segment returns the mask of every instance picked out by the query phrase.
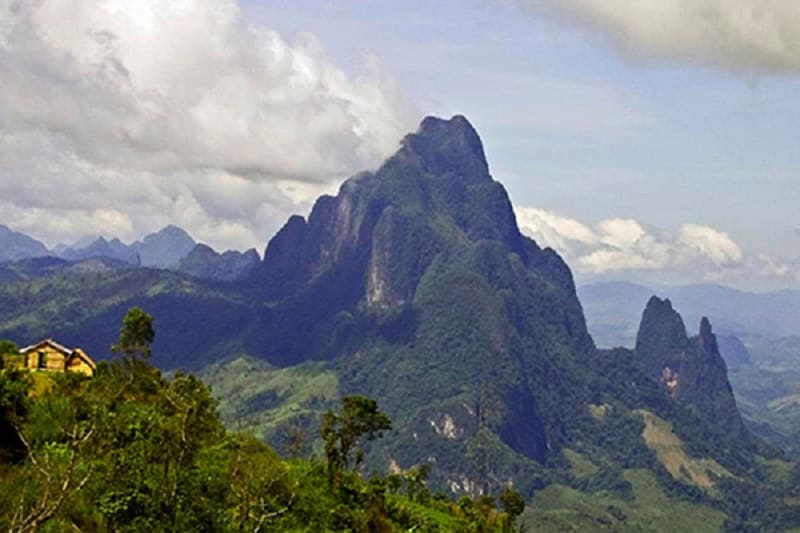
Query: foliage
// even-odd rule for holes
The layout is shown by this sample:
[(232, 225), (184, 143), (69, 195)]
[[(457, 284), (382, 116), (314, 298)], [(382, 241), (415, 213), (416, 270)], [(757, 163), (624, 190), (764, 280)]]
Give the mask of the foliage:
[(19, 463), (24, 457), (24, 444), (17, 433), (16, 428), (19, 422), (19, 418), (27, 413), (29, 403), (28, 396), (33, 384), (26, 372), (9, 371), (0, 372), (0, 462)]
[[(72, 373), (54, 376), (52, 387), (36, 398), (26, 396), (27, 386), (24, 373), (0, 374), (0, 398), (25, 444), (22, 456), (13, 461), (3, 456), (0, 491), (9, 496), (0, 503), (0, 526), (10, 531), (57, 531), (76, 528), (94, 531), (356, 531), (390, 531), (415, 529), (427, 531), (500, 531), (508, 516), (484, 501), (459, 505), (441, 497), (432, 497), (425, 486), (427, 466), (409, 473), (406, 492), (391, 489), (387, 478), (363, 479), (357, 472), (342, 470), (337, 491), (327, 490), (328, 466), (315, 459), (283, 459), (266, 445), (249, 435), (224, 430), (208, 387), (193, 376), (179, 373), (167, 380), (144, 360), (127, 358), (100, 364), (93, 379)], [(389, 420), (377, 410), (375, 402), (364, 397), (344, 400), (341, 413), (333, 413), (334, 423), (330, 426), (337, 450), (345, 458), (365, 439), (389, 428)]]
[(499, 499), (502, 504), (503, 511), (506, 513), (506, 521), (504, 525), (504, 532), (512, 530), (514, 523), (523, 512), (525, 507), (525, 502), (522, 496), (516, 491), (509, 487), (506, 487), (500, 492)]
[(126, 354), (132, 358), (140, 357), (145, 358), (149, 358), (151, 354), (151, 350), (150, 346), (155, 338), (155, 333), (153, 327), (153, 320), (152, 316), (146, 313), (139, 307), (133, 307), (127, 313), (123, 321), (123, 325), (120, 331), (119, 343), (112, 347), (113, 351), (120, 352)]
[(325, 454), (327, 460), (330, 484), (332, 488), (338, 487), (342, 472), (349, 465), (351, 451), (355, 453), (355, 464), (360, 464), (363, 459), (363, 451), (358, 447), (364, 442), (380, 437), (383, 431), (390, 430), (392, 426), (389, 418), (378, 410), (376, 401), (362, 396), (347, 396), (342, 399), (342, 408), (341, 413), (335, 413), (330, 410), (323, 415), (320, 430), (324, 443)]
[(10, 340), (3, 339), (0, 342), (0, 356), (5, 355), (14, 355), (20, 353), (17, 344)]
[[(69, 373), (53, 374), (51, 385), (36, 396), (29, 395), (31, 384), (28, 372), (0, 372), (0, 411), (4, 428), (0, 464), (0, 493), (8, 496), (0, 500), (0, 527), (12, 532), (80, 530), (99, 531), (354, 531), (497, 531), (512, 518), (484, 500), (462, 502), (461, 506), (442, 497), (432, 497), (426, 486), (427, 464), (408, 472), (405, 493), (385, 478), (363, 479), (359, 473), (345, 469), (354, 453), (357, 464), (359, 446), (392, 427), (390, 421), (369, 397), (344, 397), (340, 413), (328, 412), (322, 431), (328, 457), (339, 468), (336, 492), (327, 489), (330, 466), (316, 459), (284, 459), (254, 436), (224, 430), (210, 388), (192, 375), (179, 372), (168, 379), (141, 357), (127, 357), (99, 364), (93, 377)], [(16, 442), (4, 438), (14, 434)]]

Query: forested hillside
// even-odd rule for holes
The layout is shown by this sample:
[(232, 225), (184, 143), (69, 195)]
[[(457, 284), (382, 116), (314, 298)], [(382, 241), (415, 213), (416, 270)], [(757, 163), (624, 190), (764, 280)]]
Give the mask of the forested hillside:
[(0, 523), (0, 527), (11, 532), (46, 531), (321, 531), (511, 531), (525, 505), (520, 495), (509, 488), (474, 500), (464, 497), (455, 502), (426, 488), (427, 468), (418, 468), (383, 476), (362, 476), (360, 444), (379, 437), (392, 425), (374, 401), (358, 396), (344, 398), (341, 410), (326, 412), (320, 432), (325, 441), (323, 457), (302, 453), (302, 436), (295, 439), (291, 455), (283, 458), (253, 435), (225, 430), (210, 389), (194, 376), (180, 373), (169, 378), (147, 363), (149, 341), (138, 321), (149, 316), (136, 312), (123, 328), (119, 345), (124, 357), (100, 365), (94, 377), (66, 373), (35, 376), (25, 371), (0, 371)]
[[(236, 504), (214, 496), (240, 489), (228, 472), (232, 452), (220, 443), (238, 439), (222, 429), (250, 432), (285, 456), (324, 457), (327, 470), (318, 461), (274, 459), (276, 473), (268, 479), (286, 479), (289, 495), (271, 502), (266, 515), (278, 529), (298, 528), (304, 512), (323, 529), (370, 530), (373, 518), (395, 528), (415, 528), (395, 506), (417, 507), (419, 494), (444, 494), (419, 510), (430, 521), (416, 527), (458, 531), (482, 521), (501, 527), (505, 518), (490, 509), (488, 496), (519, 494), (529, 505), (522, 522), (539, 529), (677, 530), (785, 530), (800, 526), (800, 471), (778, 448), (765, 444), (742, 423), (710, 320), (701, 321), (698, 336), (690, 337), (678, 312), (668, 302), (652, 299), (643, 316), (636, 349), (598, 350), (589, 334), (570, 270), (558, 254), (521, 234), (505, 188), (491, 177), (479, 136), (464, 117), (428, 118), (379, 169), (349, 178), (336, 195), (319, 197), (307, 219), (294, 215), (270, 241), (263, 259), (246, 279), (212, 282), (165, 270), (132, 268), (26, 277), (0, 285), (0, 331), (21, 344), (51, 336), (107, 359), (117, 326), (129, 307), (139, 305), (154, 317), (159, 332), (152, 345), (152, 363), (175, 376), (165, 380), (153, 368), (118, 361), (103, 365), (91, 382), (57, 381), (56, 392), (34, 400), (20, 427), (36, 433), (40, 409), (72, 400), (98, 409), (67, 411), (63, 418), (110, 424), (100, 439), (99, 464), (68, 472), (97, 472), (99, 487), (87, 481), (76, 500), (90, 512), (114, 495), (92, 523), (138, 527), (137, 516), (149, 516), (148, 529), (173, 518), (190, 531), (199, 516), (214, 528), (230, 527), (215, 515), (203, 518), (201, 510), (209, 506), (228, 518), (241, 516)], [(383, 434), (351, 457), (339, 433), (351, 398), (378, 398), (382, 418), (370, 418)], [(70, 458), (73, 432), (53, 428), (36, 442), (46, 452), (55, 443)], [(175, 502), (185, 493), (186, 517), (167, 518), (161, 502)], [(184, 428), (202, 408), (204, 415), (190, 436), (199, 440), (190, 451)], [(18, 449), (19, 468), (35, 473), (37, 457)], [(391, 473), (417, 479), (398, 496)], [(150, 433), (150, 402), (159, 406), (158, 429)], [(113, 477), (140, 468), (156, 478)], [(321, 491), (326, 480), (331, 494), (305, 493), (304, 482)], [(180, 373), (192, 369), (212, 387), (210, 392), (198, 380)], [(110, 415), (132, 407), (131, 426), (118, 427), (129, 415)], [(150, 437), (159, 442), (161, 457), (147, 449)], [(133, 446), (130, 459), (113, 450)], [(176, 481), (184, 461), (190, 473)]]

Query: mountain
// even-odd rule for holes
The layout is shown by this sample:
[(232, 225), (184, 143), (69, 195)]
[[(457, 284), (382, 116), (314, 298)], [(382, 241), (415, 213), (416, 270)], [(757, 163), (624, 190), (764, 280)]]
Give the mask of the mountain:
[(0, 282), (24, 281), (57, 276), (69, 277), (81, 274), (101, 274), (124, 270), (129, 270), (135, 267), (129, 263), (105, 257), (97, 257), (76, 261), (70, 261), (51, 256), (45, 256), (20, 260), (0, 265)]
[(682, 287), (665, 286), (654, 288), (623, 282), (607, 282), (581, 286), (578, 290), (591, 334), (599, 346), (634, 346), (641, 309), (654, 292), (670, 299), (690, 322), (697, 323), (706, 315), (720, 333), (717, 337), (719, 350), (730, 372), (729, 377), (739, 408), (748, 427), (759, 436), (794, 456), (800, 456), (800, 447), (796, 444), (800, 435), (800, 403), (797, 392), (800, 388), (800, 343), (794, 332), (800, 330), (800, 291), (751, 293), (714, 285), (694, 285)]
[(170, 225), (156, 232), (149, 235), (127, 246), (117, 238), (108, 240), (103, 237), (91, 238), (83, 238), (71, 246), (59, 245), (53, 250), (58, 257), (72, 261), (78, 261), (90, 258), (108, 258), (124, 262), (133, 265), (155, 268), (173, 268), (192, 251), (196, 243), (185, 231), (175, 225)]
[(22, 233), (16, 232), (4, 225), (0, 225), (0, 263), (36, 257), (48, 256), (48, 251), (44, 244)]
[(245, 252), (229, 251), (219, 254), (207, 245), (197, 243), (190, 253), (180, 260), (177, 271), (196, 278), (212, 281), (230, 282), (243, 280), (252, 276), (259, 268), (261, 259), (255, 249), (251, 249)]
[(192, 251), (196, 243), (186, 231), (174, 225), (169, 225), (155, 233), (149, 234), (142, 239), (131, 244), (130, 249), (139, 255), (142, 266), (158, 268), (173, 268)]
[[(99, 358), (106, 354), (127, 308), (137, 304), (155, 317), (154, 362), (166, 369), (194, 369), (213, 386), (225, 421), (232, 427), (248, 430), (286, 452), (289, 434), (317, 435), (319, 416), (345, 395), (362, 394), (376, 399), (393, 422), (393, 431), (364, 449), (363, 473), (398, 471), (430, 465), (430, 486), (451, 495), (493, 493), (510, 484), (533, 500), (531, 521), (541, 530), (565, 530), (576, 520), (588, 529), (633, 530), (658, 520), (667, 527), (693, 522), (699, 529), (718, 530), (727, 519), (731, 528), (763, 524), (791, 524), (788, 491), (793, 466), (735, 422), (724, 364), (709, 323), (703, 322), (698, 336), (689, 338), (679, 314), (658, 300), (644, 312), (638, 349), (598, 350), (589, 334), (570, 270), (557, 253), (521, 235), (505, 188), (491, 177), (480, 137), (464, 116), (447, 120), (428, 117), (378, 169), (348, 178), (335, 196), (320, 196), (307, 218), (294, 215), (268, 243), (264, 257), (251, 276), (238, 283), (218, 283), (176, 272), (148, 269), (59, 276), (0, 284), (0, 330), (22, 344), (45, 336), (80, 345)], [(678, 375), (674, 392), (661, 381), (665, 366)], [(207, 249), (194, 249), (204, 268), (218, 258)], [(661, 519), (646, 511), (665, 510)]]
[(720, 351), (726, 364), (729, 369), (735, 369), (746, 366), (751, 366), (753, 362), (750, 352), (743, 342), (737, 337), (733, 335), (717, 335), (717, 339)]
[[(514, 462), (545, 461), (566, 437), (567, 427), (556, 413), (573, 404), (562, 400), (580, 386), (578, 368), (595, 349), (586, 329), (569, 270), (553, 250), (541, 248), (520, 233), (505, 189), (490, 177), (481, 142), (473, 128), (462, 116), (446, 120), (426, 118), (416, 133), (406, 137), (399, 152), (374, 173), (364, 173), (345, 182), (337, 196), (319, 198), (307, 220), (293, 216), (270, 242), (264, 255), (263, 284), (267, 299), (278, 299), (272, 331), (266, 359), (283, 366), (311, 359), (341, 359), (338, 375), (341, 389), (383, 398), (389, 413), (403, 421), (404, 430), (384, 456), (404, 467), (428, 460), (423, 443), (439, 448), (438, 471), (459, 486), (478, 486), (477, 463), (453, 459), (473, 454), (483, 438), (518, 458)], [(558, 373), (561, 383), (545, 383), (547, 373)], [(412, 392), (401, 384), (414, 384)]]
[(737, 336), (747, 344), (760, 338), (773, 338), (795, 335), (800, 329), (800, 291), (789, 290), (761, 293), (752, 293), (715, 285), (657, 286), (650, 287), (626, 282), (602, 282), (582, 286), (577, 289), (584, 308), (591, 333), (599, 346), (632, 346), (635, 338), (639, 312), (652, 294), (656, 293), (670, 299), (688, 321), (694, 323), (707, 316), (723, 334)]
[(660, 383), (671, 397), (688, 406), (708, 424), (715, 425), (736, 439), (748, 439), (750, 436), (741, 419), (727, 375), (727, 368), (719, 350), (718, 344), (708, 319), (703, 317), (700, 322), (699, 334), (689, 339), (681, 316), (674, 310), (670, 301), (652, 296), (644, 310), (636, 341), (635, 354), (650, 377)]
[(62, 251), (60, 257), (72, 261), (79, 261), (91, 258), (108, 258), (113, 259), (134, 265), (139, 265), (141, 262), (138, 253), (127, 246), (118, 239), (115, 238), (109, 241), (102, 237), (99, 237), (86, 246), (81, 248), (69, 248)]

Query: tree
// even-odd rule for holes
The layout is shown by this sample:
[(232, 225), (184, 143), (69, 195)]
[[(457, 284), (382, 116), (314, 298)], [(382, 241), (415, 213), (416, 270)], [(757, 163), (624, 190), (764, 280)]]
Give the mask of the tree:
[(0, 355), (14, 355), (19, 353), (18, 346), (11, 340), (4, 339), (0, 341)]
[(19, 353), (17, 345), (12, 341), (3, 339), (5, 340), (0, 340), (0, 369), (4, 368), (5, 365), (4, 356), (11, 355), (16, 355)]
[(19, 421), (26, 413), (29, 402), (28, 394), (32, 385), (30, 378), (27, 374), (12, 370), (0, 374), (0, 463), (21, 461), (25, 456), (25, 447), (17, 431)]
[(363, 460), (363, 451), (359, 448), (362, 443), (382, 436), (382, 431), (391, 429), (391, 422), (389, 418), (378, 410), (376, 401), (362, 396), (356, 395), (343, 398), (341, 415), (329, 410), (323, 415), (320, 432), (323, 439), (328, 466), (329, 480), (332, 488), (338, 486), (342, 471), (347, 468), (351, 452), (356, 452), (355, 459), (357, 465)]
[(125, 353), (133, 359), (139, 356), (145, 359), (149, 358), (151, 354), (150, 344), (153, 342), (155, 335), (152, 316), (148, 314), (138, 307), (133, 307), (127, 313), (123, 321), (118, 344), (112, 346), (112, 351)]
[(523, 497), (515, 490), (507, 486), (501, 492), (499, 497), (503, 510), (506, 514), (506, 518), (504, 522), (503, 531), (506, 532), (512, 532), (514, 524), (518, 516), (521, 515), (525, 507), (525, 502)]

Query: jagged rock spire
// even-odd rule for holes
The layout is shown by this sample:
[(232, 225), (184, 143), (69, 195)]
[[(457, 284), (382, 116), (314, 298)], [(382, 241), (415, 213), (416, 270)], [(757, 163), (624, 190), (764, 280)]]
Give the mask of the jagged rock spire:
[(697, 336), (688, 338), (682, 318), (669, 301), (653, 296), (645, 308), (637, 337), (635, 353), (644, 371), (653, 379), (662, 384), (667, 392), (676, 400), (687, 405), (702, 418), (722, 431), (737, 438), (750, 438), (739, 413), (727, 375), (727, 368), (720, 354), (717, 341), (708, 318), (702, 317)]

